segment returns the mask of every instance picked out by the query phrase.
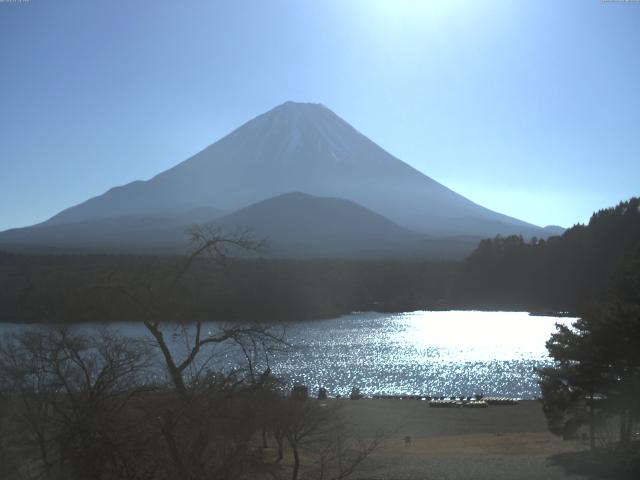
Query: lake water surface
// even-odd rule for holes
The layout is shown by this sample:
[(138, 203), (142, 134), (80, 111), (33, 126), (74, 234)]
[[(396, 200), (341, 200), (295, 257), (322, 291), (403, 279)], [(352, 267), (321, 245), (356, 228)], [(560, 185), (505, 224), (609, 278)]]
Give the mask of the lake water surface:
[[(570, 324), (574, 319), (566, 318), (531, 316), (527, 312), (419, 311), (407, 313), (386, 314), (376, 313), (356, 313), (332, 319), (296, 323), (286, 326), (286, 336), (289, 346), (272, 360), (272, 371), (290, 381), (309, 385), (313, 391), (322, 385), (332, 394), (348, 394), (352, 387), (358, 387), (364, 394), (465, 396), (478, 393), (526, 398), (533, 398), (540, 395), (534, 368), (550, 364), (545, 345), (557, 323)], [(117, 323), (116, 328), (128, 335), (149, 335), (140, 323)], [(0, 332), (24, 327), (5, 323), (0, 325)]]

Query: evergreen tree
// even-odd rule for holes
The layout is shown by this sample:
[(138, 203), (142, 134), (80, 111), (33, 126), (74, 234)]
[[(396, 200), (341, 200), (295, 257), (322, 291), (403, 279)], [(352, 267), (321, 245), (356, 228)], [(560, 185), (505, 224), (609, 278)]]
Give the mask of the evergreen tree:
[(596, 421), (599, 414), (616, 415), (620, 420), (620, 443), (628, 443), (631, 439), (633, 422), (637, 420), (640, 412), (640, 292), (637, 288), (640, 284), (640, 248), (637, 248), (620, 271), (608, 301), (589, 311), (570, 327), (560, 325), (547, 344), (550, 356), (557, 362), (555, 366), (539, 370), (541, 388), (543, 395), (543, 406), (550, 428), (553, 432), (566, 434), (583, 424), (590, 424), (592, 448)]

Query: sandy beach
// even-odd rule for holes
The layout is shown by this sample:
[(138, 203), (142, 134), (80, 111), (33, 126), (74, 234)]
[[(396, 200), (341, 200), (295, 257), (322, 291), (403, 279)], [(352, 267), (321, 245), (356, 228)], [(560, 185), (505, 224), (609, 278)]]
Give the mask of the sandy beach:
[(549, 457), (558, 453), (582, 450), (587, 447), (578, 441), (564, 441), (548, 432), (540, 404), (536, 401), (523, 401), (513, 406), (493, 406), (483, 409), (459, 408), (430, 408), (427, 401), (413, 400), (362, 399), (357, 401), (341, 400), (344, 415), (352, 422), (360, 434), (367, 437), (381, 430), (391, 432), (384, 444), (366, 461), (356, 478), (459, 480), (466, 479), (517, 480), (562, 479), (571, 478), (577, 480), (584, 477), (566, 475), (561, 467), (553, 465)]

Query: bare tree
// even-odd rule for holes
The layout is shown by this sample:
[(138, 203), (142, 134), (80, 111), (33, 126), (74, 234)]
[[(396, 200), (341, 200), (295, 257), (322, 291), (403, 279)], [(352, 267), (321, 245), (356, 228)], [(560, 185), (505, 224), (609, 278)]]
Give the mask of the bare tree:
[(338, 421), (334, 419), (319, 453), (318, 470), (315, 477), (319, 480), (341, 480), (353, 474), (362, 464), (389, 436), (389, 432), (378, 431), (370, 438), (364, 438), (354, 433), (346, 422)]
[(303, 401), (286, 398), (282, 399), (281, 412), (286, 414), (280, 416), (281, 427), (291, 448), (293, 457), (292, 480), (298, 480), (301, 471), (303, 455), (314, 460), (306, 469), (305, 478), (338, 480), (346, 478), (355, 472), (360, 465), (372, 454), (389, 435), (385, 432), (376, 432), (372, 438), (365, 439), (357, 435), (342, 413), (342, 404), (337, 402)]
[[(237, 230), (228, 234), (212, 226), (195, 226), (190, 229), (191, 251), (167, 275), (164, 282), (137, 282), (137, 286), (120, 286), (139, 307), (144, 325), (153, 337), (165, 365), (170, 387), (159, 409), (159, 429), (167, 456), (171, 461), (173, 476), (185, 480), (208, 478), (213, 474), (230, 478), (250, 469), (250, 446), (256, 431), (264, 430), (265, 419), (254, 415), (264, 392), (272, 387), (267, 385), (269, 352), (282, 342), (281, 334), (275, 334), (269, 325), (220, 325), (205, 328), (202, 320), (190, 318), (176, 309), (184, 285), (193, 269), (203, 262), (213, 262), (226, 268), (231, 257), (242, 251), (257, 252), (265, 243), (255, 239), (248, 230)], [(233, 347), (236, 351), (238, 363), (226, 372), (217, 361)], [(163, 321), (168, 310), (175, 312), (174, 322)]]
[[(146, 344), (136, 339), (120, 337), (106, 330), (91, 338), (68, 330), (43, 327), (7, 335), (0, 341), (0, 379), (13, 399), (12, 406), (14, 417), (13, 433), (25, 466), (20, 473), (29, 478), (102, 478), (126, 468), (128, 451), (119, 448), (127, 443), (120, 414), (141, 391), (136, 386), (142, 383), (140, 377), (150, 361)], [(15, 434), (22, 430), (26, 435)]]

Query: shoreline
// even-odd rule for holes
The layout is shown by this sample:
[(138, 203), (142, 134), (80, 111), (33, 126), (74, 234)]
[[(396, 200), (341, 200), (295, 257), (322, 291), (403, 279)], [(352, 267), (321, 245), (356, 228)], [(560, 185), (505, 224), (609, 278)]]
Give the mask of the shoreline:
[[(414, 306), (406, 309), (382, 309), (356, 310), (340, 312), (336, 311), (326, 315), (302, 317), (298, 319), (276, 320), (247, 318), (247, 319), (224, 320), (194, 319), (183, 323), (189, 325), (199, 322), (210, 323), (247, 325), (251, 324), (268, 325), (289, 325), (297, 323), (308, 323), (332, 320), (357, 315), (376, 314), (383, 315), (406, 314), (418, 312), (472, 312), (495, 313), (526, 313), (532, 317), (563, 318), (579, 318), (579, 314), (568, 311), (557, 311), (530, 309), (498, 308), (480, 308), (456, 306), (441, 307), (427, 306), (418, 309)], [(107, 326), (131, 323), (140, 323), (144, 320), (86, 320), (67, 322), (50, 322), (35, 320), (8, 320), (0, 320), (0, 325), (31, 325), (54, 326), (95, 325)], [(162, 323), (172, 323), (170, 320)]]

